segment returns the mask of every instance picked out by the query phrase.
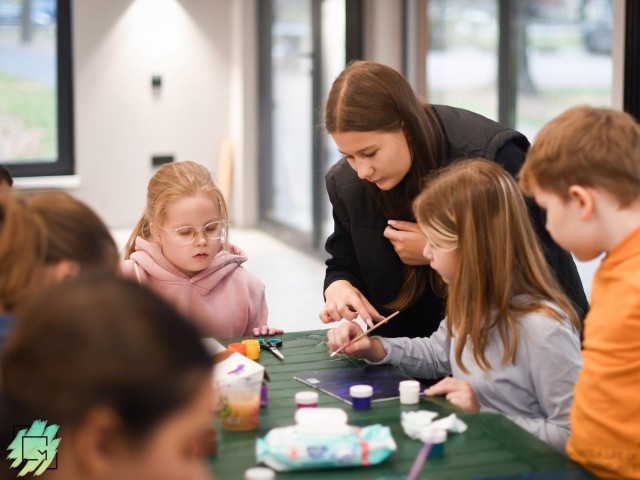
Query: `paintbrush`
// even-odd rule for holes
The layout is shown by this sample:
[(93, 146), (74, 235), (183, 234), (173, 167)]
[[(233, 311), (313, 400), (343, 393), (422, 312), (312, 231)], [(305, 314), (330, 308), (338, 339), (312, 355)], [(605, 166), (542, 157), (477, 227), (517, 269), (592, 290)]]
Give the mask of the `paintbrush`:
[[(356, 342), (390, 320), (391, 319), (400, 313), (400, 311), (396, 311), (369, 329), (364, 331), (353, 339), (352, 339), (350, 343)], [(330, 354), (330, 358), (341, 352), (347, 345), (343, 345), (338, 349)]]

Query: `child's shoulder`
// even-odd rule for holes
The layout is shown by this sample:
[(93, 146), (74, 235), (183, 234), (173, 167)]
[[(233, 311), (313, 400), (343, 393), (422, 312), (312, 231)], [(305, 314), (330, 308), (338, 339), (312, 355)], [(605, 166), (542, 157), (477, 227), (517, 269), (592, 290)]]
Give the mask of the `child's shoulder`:
[(573, 326), (567, 313), (554, 303), (544, 300), (537, 300), (527, 297), (530, 307), (527, 312), (523, 313), (518, 320), (519, 328), (528, 334), (536, 338), (543, 338), (555, 335), (560, 331), (572, 332), (578, 335)]

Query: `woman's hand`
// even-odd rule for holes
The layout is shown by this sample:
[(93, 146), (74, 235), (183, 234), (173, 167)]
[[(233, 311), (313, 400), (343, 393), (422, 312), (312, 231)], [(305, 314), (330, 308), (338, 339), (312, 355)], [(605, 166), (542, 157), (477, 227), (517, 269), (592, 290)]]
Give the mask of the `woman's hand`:
[(343, 319), (350, 320), (355, 320), (358, 316), (370, 326), (375, 322), (385, 319), (369, 302), (359, 290), (354, 287), (351, 283), (345, 280), (337, 280), (329, 285), (324, 293), (326, 299), (324, 308), (320, 312), (319, 316), (323, 323), (327, 323), (339, 321)]
[(268, 325), (264, 325), (260, 327), (253, 328), (252, 332), (253, 336), (262, 336), (279, 335), (285, 332), (283, 329), (272, 327), (266, 326)]
[(396, 252), (404, 264), (409, 265), (428, 265), (428, 261), (423, 254), (426, 242), (426, 238), (416, 223), (396, 220), (388, 220), (389, 226), (385, 228), (384, 235), (392, 244)]
[(331, 351), (335, 351), (345, 345), (345, 348), (340, 352), (357, 359), (366, 359), (370, 361), (380, 361), (386, 356), (386, 352), (379, 339), (365, 336), (352, 344), (352, 340), (363, 332), (360, 326), (354, 322), (348, 322), (340, 326), (327, 332), (328, 346)]
[(446, 398), (449, 402), (467, 412), (474, 413), (480, 411), (480, 405), (470, 384), (466, 381), (451, 377), (447, 377), (424, 391), (425, 395), (429, 396), (442, 395), (446, 395)]

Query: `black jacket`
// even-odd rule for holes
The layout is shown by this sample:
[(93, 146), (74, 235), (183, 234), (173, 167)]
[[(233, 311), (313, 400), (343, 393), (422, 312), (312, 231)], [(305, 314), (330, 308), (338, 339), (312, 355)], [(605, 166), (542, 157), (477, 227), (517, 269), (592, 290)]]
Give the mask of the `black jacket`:
[[(376, 309), (383, 315), (390, 314), (381, 306), (394, 299), (402, 282), (403, 265), (390, 242), (382, 235), (388, 221), (379, 210), (365, 185), (344, 159), (330, 168), (325, 177), (327, 191), (333, 207), (334, 231), (327, 240), (325, 247), (330, 256), (327, 262), (324, 289), (336, 280), (344, 279), (360, 290)], [(523, 135), (480, 115), (461, 109), (444, 106), (433, 106), (445, 134), (447, 151), (441, 167), (461, 159), (482, 157), (496, 162), (515, 176), (522, 166), (529, 143)], [(377, 334), (389, 337), (427, 337), (436, 330), (444, 315), (444, 299), (435, 294), (428, 285), (420, 299), (387, 324), (377, 329)], [(535, 229), (540, 239), (548, 261), (569, 297), (575, 304), (581, 317), (587, 313), (588, 303), (576, 268), (571, 255), (555, 244), (544, 227), (545, 223), (544, 214), (532, 200), (528, 204)]]

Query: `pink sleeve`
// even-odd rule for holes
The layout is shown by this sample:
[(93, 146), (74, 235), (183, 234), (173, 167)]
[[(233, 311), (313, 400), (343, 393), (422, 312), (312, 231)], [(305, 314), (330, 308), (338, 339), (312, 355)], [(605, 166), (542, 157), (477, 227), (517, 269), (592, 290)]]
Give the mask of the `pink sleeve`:
[(244, 336), (251, 336), (253, 329), (267, 324), (268, 310), (265, 293), (265, 288), (261, 281), (248, 272), (249, 306), (249, 316)]

